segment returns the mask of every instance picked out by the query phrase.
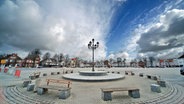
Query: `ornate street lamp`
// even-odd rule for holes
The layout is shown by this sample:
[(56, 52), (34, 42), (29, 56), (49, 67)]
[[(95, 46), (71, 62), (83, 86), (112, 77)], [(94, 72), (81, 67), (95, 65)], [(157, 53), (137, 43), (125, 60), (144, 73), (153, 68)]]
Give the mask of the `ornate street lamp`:
[(92, 41), (90, 41), (88, 45), (88, 49), (92, 49), (92, 62), (93, 60), (92, 67), (92, 71), (96, 71), (94, 69), (94, 64), (95, 66), (94, 61), (94, 50), (99, 47), (99, 43), (98, 41), (95, 45), (94, 40), (93, 38)]

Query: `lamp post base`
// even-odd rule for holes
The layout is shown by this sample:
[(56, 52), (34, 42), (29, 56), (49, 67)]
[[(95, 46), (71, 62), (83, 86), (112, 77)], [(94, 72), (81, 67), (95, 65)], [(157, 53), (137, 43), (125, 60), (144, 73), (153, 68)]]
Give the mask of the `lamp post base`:
[(94, 66), (92, 67), (92, 71), (95, 71)]

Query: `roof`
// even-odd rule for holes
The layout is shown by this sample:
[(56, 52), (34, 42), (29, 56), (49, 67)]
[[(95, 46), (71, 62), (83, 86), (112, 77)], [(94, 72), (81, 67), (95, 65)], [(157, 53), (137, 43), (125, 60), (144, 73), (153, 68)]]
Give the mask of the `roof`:
[(0, 59), (9, 59), (13, 56), (16, 57), (17, 60), (21, 60), (21, 59), (17, 54), (13, 53), (11, 54), (9, 54), (1, 56)]
[(56, 62), (58, 60), (51, 58), (47, 59), (44, 59), (40, 62), (49, 61)]

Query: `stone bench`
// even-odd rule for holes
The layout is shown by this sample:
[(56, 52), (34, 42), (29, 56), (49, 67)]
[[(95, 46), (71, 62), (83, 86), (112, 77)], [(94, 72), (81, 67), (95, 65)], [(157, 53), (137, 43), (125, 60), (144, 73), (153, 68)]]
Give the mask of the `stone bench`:
[(51, 75), (57, 75), (57, 72), (51, 72)]
[(102, 95), (102, 99), (105, 101), (112, 100), (112, 98), (111, 93), (117, 91), (128, 91), (128, 95), (131, 97), (136, 98), (140, 98), (140, 96), (139, 89), (137, 88), (133, 88), (124, 87), (120, 88), (101, 88)]
[(62, 74), (66, 74), (73, 73), (73, 70), (67, 70), (62, 72), (64, 73)]
[(131, 71), (125, 71), (125, 75), (130, 75), (128, 74), (132, 75), (134, 75), (136, 74)]
[(30, 84), (32, 81), (28, 79), (26, 80), (24, 80), (22, 85), (23, 87), (27, 87), (29, 83)]
[(51, 72), (51, 75), (56, 75), (60, 74), (60, 72)]
[(143, 73), (139, 73), (139, 76), (142, 77), (145, 75)]
[[(58, 90), (59, 92), (59, 99), (65, 99), (69, 97), (70, 96), (71, 86), (70, 88), (71, 82), (69, 81), (57, 79), (46, 79), (47, 84), (45, 85), (41, 85), (37, 86), (37, 94), (40, 95), (41, 95), (48, 91), (48, 89), (54, 90)], [(65, 86), (59, 86), (62, 84), (67, 85)], [(51, 83), (56, 83), (53, 85), (49, 84)], [(60, 85), (55, 85), (58, 84)]]
[(149, 79), (158, 80), (160, 78), (156, 75), (147, 75), (148, 80)]
[(148, 79), (151, 79), (151, 75), (146, 75)]
[(47, 73), (43, 73), (43, 76), (47, 76)]
[(151, 78), (151, 79), (156, 80), (160, 79), (159, 78), (157, 75), (153, 75)]
[(162, 80), (157, 80), (157, 84), (161, 86), (162, 87), (166, 87), (166, 82)]
[(151, 91), (159, 93), (161, 93), (160, 85), (155, 84), (151, 84)]
[(39, 77), (41, 73), (42, 72), (35, 72), (28, 77), (32, 80), (38, 78), (39, 78)]

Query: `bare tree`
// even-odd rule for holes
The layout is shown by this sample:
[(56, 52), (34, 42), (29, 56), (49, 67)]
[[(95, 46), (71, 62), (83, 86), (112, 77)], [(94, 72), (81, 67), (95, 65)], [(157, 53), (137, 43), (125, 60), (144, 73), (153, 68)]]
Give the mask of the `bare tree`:
[(123, 62), (125, 68), (126, 65), (126, 59), (124, 57)]
[(41, 53), (40, 49), (33, 49), (35, 50), (31, 51), (31, 54), (34, 55), (41, 55)]
[(122, 60), (119, 56), (117, 59), (118, 67), (120, 67)]
[(149, 57), (149, 59), (151, 67), (153, 67), (153, 61), (155, 60), (154, 57)]
[(69, 55), (65, 55), (65, 65), (67, 68), (70, 64), (70, 60)]
[(29, 53), (27, 57), (31, 58), (33, 61), (33, 68), (35, 65), (35, 60), (36, 62), (37, 58), (40, 58), (41, 53), (40, 49), (35, 49), (33, 50)]
[(147, 67), (147, 58), (143, 58), (144, 66), (145, 67)]
[(110, 57), (109, 61), (111, 65), (113, 64), (114, 60), (111, 58)]
[(58, 64), (59, 60), (59, 55), (57, 54), (55, 54), (52, 58), (56, 60)]
[(43, 59), (43, 60), (48, 59), (51, 57), (51, 54), (48, 52), (44, 54)]
[(61, 54), (60, 52), (59, 57), (59, 62), (60, 62), (64, 61), (64, 57), (65, 58), (62, 52)]

